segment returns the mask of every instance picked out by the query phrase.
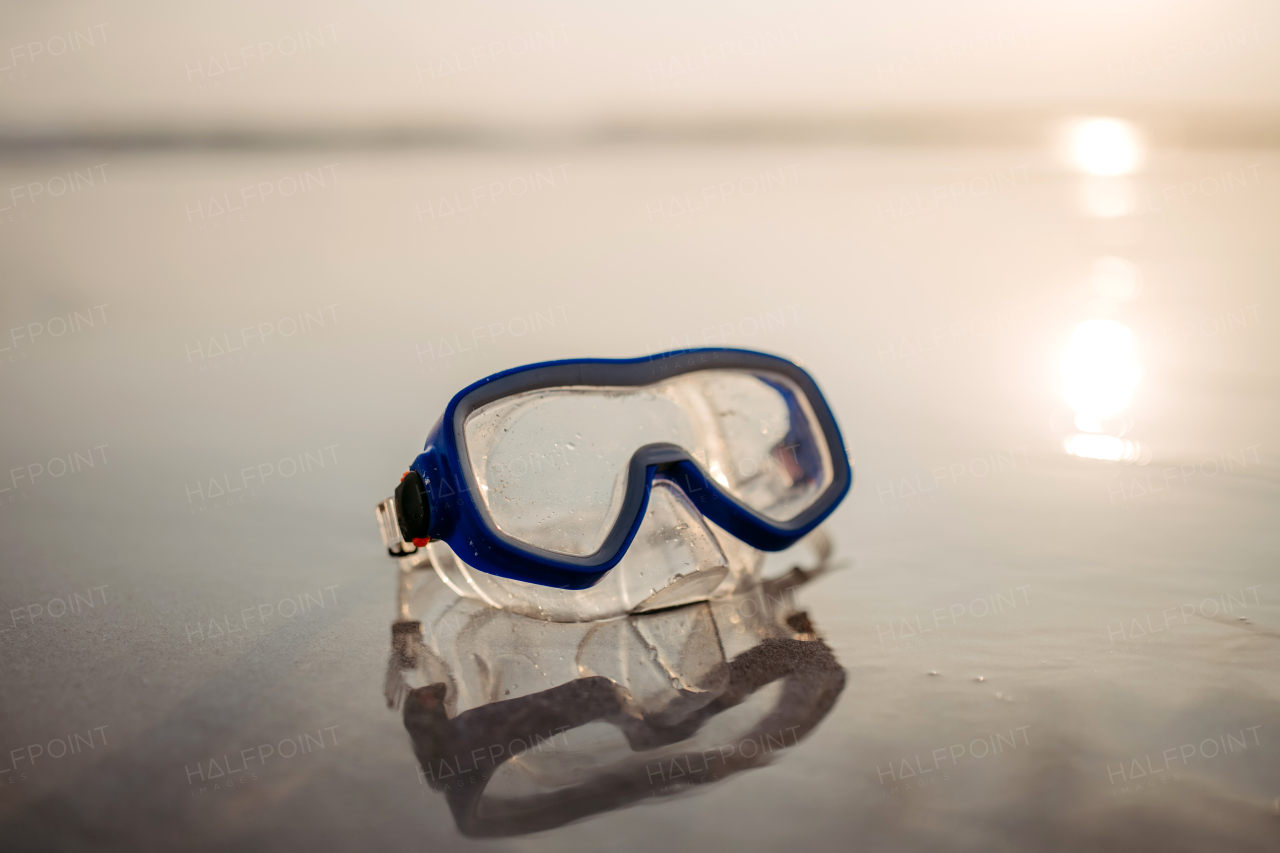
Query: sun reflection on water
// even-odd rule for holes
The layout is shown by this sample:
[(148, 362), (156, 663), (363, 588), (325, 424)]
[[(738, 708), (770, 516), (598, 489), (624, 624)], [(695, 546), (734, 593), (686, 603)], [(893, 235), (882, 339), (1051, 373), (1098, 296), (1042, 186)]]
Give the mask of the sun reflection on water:
[(1079, 323), (1059, 364), (1064, 378), (1064, 398), (1075, 411), (1075, 426), (1080, 432), (1066, 440), (1067, 453), (1086, 458), (1114, 461), (1136, 461), (1142, 452), (1139, 445), (1108, 433), (1117, 431), (1113, 420), (1130, 405), (1135, 388), (1142, 377), (1142, 368), (1134, 356), (1134, 336), (1128, 327), (1110, 319), (1095, 319)]

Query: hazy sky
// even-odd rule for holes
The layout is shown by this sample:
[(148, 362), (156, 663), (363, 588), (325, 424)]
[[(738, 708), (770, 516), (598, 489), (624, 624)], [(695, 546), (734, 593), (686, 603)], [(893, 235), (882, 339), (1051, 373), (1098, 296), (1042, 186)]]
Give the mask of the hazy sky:
[(536, 3), (284, 2), (268, 4), (228, 0), (195, 6), (165, 2), (9, 4), (0, 14), (6, 43), (0, 52), (0, 113), (8, 126), (335, 124), (450, 122), (537, 124), (655, 116), (769, 114), (844, 114), (865, 110), (987, 106), (1065, 107), (1123, 105), (1275, 107), (1280, 99), (1280, 60), (1274, 47), (1280, 26), (1280, 5), (1271, 0), (1091, 0), (1032, 2), (911, 0), (889, 3), (755, 2)]

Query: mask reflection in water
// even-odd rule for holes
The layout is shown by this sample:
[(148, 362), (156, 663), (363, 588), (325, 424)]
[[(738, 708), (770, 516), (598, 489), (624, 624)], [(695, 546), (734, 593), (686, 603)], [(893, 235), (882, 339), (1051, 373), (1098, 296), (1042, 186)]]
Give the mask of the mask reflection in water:
[(844, 685), (846, 675), (797, 604), (794, 589), (826, 568), (823, 554), (817, 569), (799, 569), (734, 596), (651, 613), (592, 622), (556, 623), (533, 619), (457, 595), (430, 569), (404, 569), (385, 690), (389, 707), (401, 707), (420, 767), (419, 783), (444, 796), (463, 835), (492, 838), (536, 832), (644, 800), (675, 795), (770, 762), (806, 736), (829, 713)]

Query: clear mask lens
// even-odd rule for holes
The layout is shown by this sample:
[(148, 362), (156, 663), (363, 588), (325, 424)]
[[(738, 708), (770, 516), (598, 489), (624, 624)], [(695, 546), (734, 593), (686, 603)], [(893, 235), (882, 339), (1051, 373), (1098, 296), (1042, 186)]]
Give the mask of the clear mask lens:
[(563, 555), (586, 556), (599, 550), (621, 511), (630, 461), (637, 449), (653, 443), (671, 443), (686, 449), (708, 476), (739, 501), (769, 519), (782, 523), (796, 517), (816, 501), (834, 479), (830, 452), (808, 401), (792, 381), (780, 375), (744, 370), (706, 370), (638, 387), (567, 387), (538, 389), (503, 398), (474, 410), (464, 423), (465, 463), (469, 463), (485, 510), (498, 530), (526, 544)]

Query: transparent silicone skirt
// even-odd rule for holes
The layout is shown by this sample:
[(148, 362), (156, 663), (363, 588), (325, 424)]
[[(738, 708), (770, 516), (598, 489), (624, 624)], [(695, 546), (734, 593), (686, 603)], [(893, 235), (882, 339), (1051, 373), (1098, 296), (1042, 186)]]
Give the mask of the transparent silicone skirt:
[[(566, 590), (517, 581), (477, 570), (460, 559), (444, 542), (432, 542), (416, 554), (402, 559), (404, 573), (430, 567), (455, 594), (510, 613), (550, 622), (586, 622), (657, 611), (737, 595), (756, 588), (765, 580), (767, 554), (739, 541), (697, 514), (681, 491), (667, 482), (656, 481), (648, 509), (634, 544), (616, 567), (589, 589)], [(780, 562), (807, 575), (815, 565), (825, 571), (831, 552), (831, 540), (821, 526), (778, 557)]]

